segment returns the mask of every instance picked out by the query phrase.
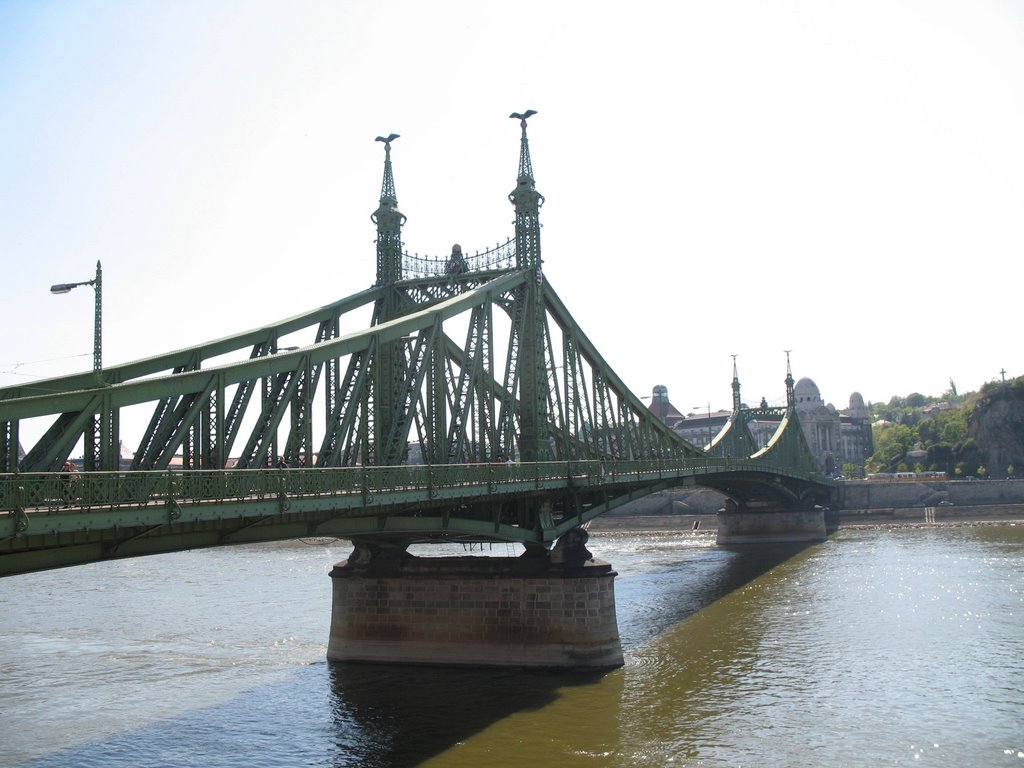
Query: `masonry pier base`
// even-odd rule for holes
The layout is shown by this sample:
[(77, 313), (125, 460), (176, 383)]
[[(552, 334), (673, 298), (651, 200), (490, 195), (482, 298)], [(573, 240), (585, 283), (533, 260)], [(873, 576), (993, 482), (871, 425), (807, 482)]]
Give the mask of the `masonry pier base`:
[(805, 510), (728, 508), (719, 511), (717, 541), (719, 545), (735, 545), (810, 542), (824, 541), (827, 537), (824, 509), (820, 507)]
[(400, 556), (339, 563), (330, 573), (333, 583), (332, 619), (327, 658), (334, 661), (435, 665), (602, 669), (623, 665), (615, 608), (613, 582), (616, 574), (607, 562), (591, 559), (578, 564), (556, 563), (546, 553), (519, 557), (413, 557), (403, 552)]

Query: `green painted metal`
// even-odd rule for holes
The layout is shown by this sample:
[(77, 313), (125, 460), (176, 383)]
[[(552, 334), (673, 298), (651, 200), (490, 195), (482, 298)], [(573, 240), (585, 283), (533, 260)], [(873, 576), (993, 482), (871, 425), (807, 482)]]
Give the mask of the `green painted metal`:
[[(754, 454), (734, 382), (734, 419), (708, 455), (679, 437), (630, 392), (577, 324), (542, 271), (539, 211), (544, 199), (536, 189), (527, 136), (529, 112), (513, 114), (521, 128), (517, 186), (508, 197), (515, 210), (515, 237), (471, 256), (456, 246), (449, 257), (415, 257), (404, 252), (391, 157), (393, 135), (378, 138), (385, 144), (384, 176), (378, 208), (371, 217), (377, 228), (377, 283), (371, 288), (321, 308), (244, 333), (95, 372), (0, 389), (0, 484), (1, 572), (178, 548), (307, 535), (390, 538), (401, 541), (451, 539), (523, 541), (544, 546), (572, 527), (653, 490), (699, 481), (736, 497), (802, 505), (826, 499), (830, 484), (816, 473), (793, 410), (791, 374), (783, 425), (768, 446)], [(144, 405), (152, 413), (128, 467), (119, 460), (122, 411)], [(65, 509), (60, 469), (77, 446), (85, 446), (85, 469)], [(44, 433), (19, 461), (17, 446), (28, 419), (46, 420)], [(306, 335), (307, 345), (281, 347), (282, 340)]]
[[(64, 565), (188, 548), (314, 536), (364, 537), (405, 542), (439, 540), (506, 541), (546, 545), (568, 530), (629, 501), (672, 486), (732, 484), (784, 503), (799, 495), (809, 478), (803, 473), (784, 470), (767, 475), (762, 462), (707, 457), (633, 461), (587, 461), (287, 469), (85, 473), (74, 479), (51, 473), (0, 474), (0, 576)], [(533, 514), (542, 503), (546, 514)]]
[(544, 282), (541, 253), (539, 211), (545, 199), (536, 189), (527, 135), (527, 120), (536, 112), (527, 109), (524, 113), (512, 113), (511, 118), (520, 120), (521, 130), (520, 155), (517, 185), (508, 198), (515, 208), (515, 230), (517, 267), (533, 274), (534, 281), (526, 280), (520, 287), (515, 297), (515, 312), (513, 318), (513, 333), (517, 347), (516, 372), (518, 383), (519, 448), (524, 461), (544, 461), (550, 456), (546, 387), (547, 377), (543, 346), (544, 322), (541, 292)]
[[(372, 389), (365, 392), (364, 407), (365, 418), (373, 423), (367, 425), (367, 438), (372, 435), (372, 456), (368, 452), (364, 460), (379, 465), (399, 463), (405, 452), (405, 443), (392, 439), (395, 433), (401, 431), (406, 418), (402, 403), (402, 386), (406, 377), (405, 352), (401, 339), (385, 340), (378, 338), (370, 362)], [(401, 227), (406, 218), (397, 208), (397, 198), (391, 162), (391, 142), (399, 136), (393, 133), (387, 137), (376, 137), (385, 145), (385, 163), (379, 207), (371, 217), (377, 227), (377, 284), (383, 287), (383, 293), (376, 303), (373, 324), (378, 325), (394, 319), (402, 314), (402, 295), (396, 285), (402, 278), (402, 256)]]

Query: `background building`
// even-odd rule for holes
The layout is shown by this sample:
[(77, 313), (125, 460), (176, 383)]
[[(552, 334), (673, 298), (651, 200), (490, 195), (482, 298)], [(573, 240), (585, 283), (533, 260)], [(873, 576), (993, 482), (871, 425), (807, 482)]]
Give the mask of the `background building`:
[(873, 443), (868, 410), (860, 393), (855, 392), (850, 395), (848, 408), (838, 411), (833, 404), (824, 402), (814, 381), (805, 377), (796, 382), (794, 390), (797, 414), (812, 452), (818, 458), (820, 471), (830, 475), (839, 474), (845, 464), (853, 464), (863, 468), (865, 460), (873, 453)]
[[(796, 382), (794, 389), (795, 408), (807, 442), (823, 473), (830, 475), (840, 474), (847, 463), (863, 468), (865, 461), (874, 451), (868, 408), (859, 392), (850, 395), (848, 408), (840, 410), (830, 403), (825, 403), (815, 382), (805, 377)], [(669, 400), (667, 387), (658, 384), (652, 391), (650, 410), (682, 437), (695, 445), (703, 447), (722, 430), (731, 415), (730, 411), (717, 410), (683, 415)], [(765, 446), (775, 433), (779, 425), (779, 419), (763, 413), (747, 423), (759, 448)], [(767, 403), (762, 399), (761, 407), (768, 410)]]

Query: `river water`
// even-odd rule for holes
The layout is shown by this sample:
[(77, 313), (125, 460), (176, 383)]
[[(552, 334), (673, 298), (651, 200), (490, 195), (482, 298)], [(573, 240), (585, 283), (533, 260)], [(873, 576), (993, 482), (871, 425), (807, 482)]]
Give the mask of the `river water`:
[(345, 542), (312, 541), (214, 549), (91, 565), (0, 579), (0, 766), (213, 768), (451, 766), (1024, 766), (1024, 525), (842, 530), (826, 542), (796, 551), (729, 552), (716, 547), (707, 533), (593, 533), (588, 547), (615, 566), (618, 619), (626, 661), (624, 668), (600, 674), (403, 668), (328, 664), (325, 659), (331, 595), (329, 569), (351, 551)]

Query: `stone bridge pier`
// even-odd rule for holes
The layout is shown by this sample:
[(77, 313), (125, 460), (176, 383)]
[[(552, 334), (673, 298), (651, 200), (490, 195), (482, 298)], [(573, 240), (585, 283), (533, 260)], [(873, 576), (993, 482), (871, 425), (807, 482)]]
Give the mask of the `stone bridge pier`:
[(749, 502), (741, 506), (729, 499), (724, 509), (719, 510), (717, 517), (718, 532), (716, 541), (720, 545), (733, 545), (811, 542), (825, 541), (827, 534), (824, 508), (817, 505), (810, 508), (795, 508), (781, 506), (777, 504)]
[(350, 558), (334, 567), (330, 574), (333, 584), (332, 618), (327, 656), (329, 660), (398, 664), (602, 669), (622, 666), (623, 660), (617, 624), (613, 583), (616, 573), (609, 563), (592, 558), (585, 546), (587, 533), (581, 530), (567, 534), (552, 551), (531, 547), (520, 557), (463, 556), (459, 557), (414, 557), (402, 547), (381, 547), (359, 540)]

